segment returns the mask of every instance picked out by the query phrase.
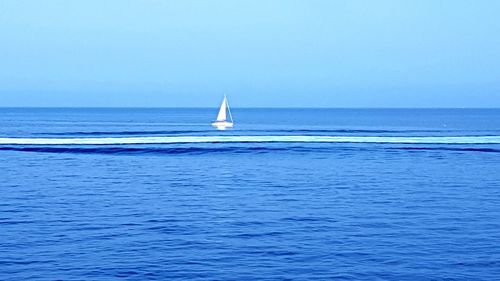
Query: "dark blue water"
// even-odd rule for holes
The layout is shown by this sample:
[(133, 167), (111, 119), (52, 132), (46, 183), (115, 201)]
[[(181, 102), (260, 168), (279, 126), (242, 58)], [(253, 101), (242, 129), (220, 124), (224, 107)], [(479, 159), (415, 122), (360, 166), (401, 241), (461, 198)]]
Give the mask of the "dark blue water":
[[(500, 143), (483, 143), (482, 137), (500, 136), (500, 110), (460, 109), (411, 110), (365, 109), (234, 109), (235, 129), (216, 131), (208, 125), (217, 109), (0, 109), (0, 139), (55, 139), (110, 138), (117, 141), (111, 144), (93, 145), (0, 144), (0, 280), (162, 280), (166, 279), (219, 280), (496, 280), (500, 274)], [(120, 138), (167, 137), (190, 137), (192, 141), (202, 136), (263, 136), (263, 142), (184, 142), (168, 144), (120, 144)], [(403, 137), (395, 143), (359, 143), (267, 142), (267, 136)], [(409, 143), (406, 137), (437, 137), (441, 143)], [(459, 144), (447, 137), (464, 137), (468, 141)]]

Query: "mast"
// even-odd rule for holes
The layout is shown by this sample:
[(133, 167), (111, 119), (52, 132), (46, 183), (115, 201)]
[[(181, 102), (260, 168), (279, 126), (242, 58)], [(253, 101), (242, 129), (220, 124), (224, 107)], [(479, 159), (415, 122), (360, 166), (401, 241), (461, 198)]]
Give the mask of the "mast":
[(227, 110), (229, 114), (230, 122), (233, 123), (233, 120), (229, 105), (227, 99), (227, 98), (228, 97), (224, 96), (225, 97)]

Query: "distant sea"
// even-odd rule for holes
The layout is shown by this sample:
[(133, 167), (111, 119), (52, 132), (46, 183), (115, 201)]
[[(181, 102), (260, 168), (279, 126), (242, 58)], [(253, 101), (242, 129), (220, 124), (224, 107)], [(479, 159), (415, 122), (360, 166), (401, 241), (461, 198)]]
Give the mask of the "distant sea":
[(210, 126), (218, 109), (0, 108), (0, 280), (163, 280), (167, 279), (208, 280), (499, 280), (500, 270), (500, 109), (233, 109), (235, 128), (219, 132)]

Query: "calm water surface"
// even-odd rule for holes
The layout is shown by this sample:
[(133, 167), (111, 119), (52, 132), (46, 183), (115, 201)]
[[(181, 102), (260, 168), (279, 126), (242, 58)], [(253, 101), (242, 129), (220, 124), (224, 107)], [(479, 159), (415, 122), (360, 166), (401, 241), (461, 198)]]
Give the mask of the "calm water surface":
[[(0, 280), (159, 280), (170, 279), (209, 280), (498, 280), (500, 272), (500, 143), (481, 143), (484, 136), (500, 136), (500, 110), (459, 109), (413, 110), (363, 109), (234, 109), (235, 129), (225, 131), (213, 130), (209, 124), (218, 109), (47, 109), (0, 108), (0, 138), (65, 138), (109, 138), (117, 140), (115, 144), (101, 145), (32, 145), (0, 144)], [(118, 139), (131, 137), (220, 136), (316, 136), (443, 137), (467, 137), (471, 143), (325, 143), (291, 142), (136, 144), (122, 145)]]

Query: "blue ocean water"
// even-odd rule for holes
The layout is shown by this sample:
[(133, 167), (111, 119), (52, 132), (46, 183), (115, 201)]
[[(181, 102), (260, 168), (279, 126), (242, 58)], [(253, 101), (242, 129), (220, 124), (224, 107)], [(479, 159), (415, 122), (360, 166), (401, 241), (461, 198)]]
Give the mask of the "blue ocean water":
[[(206, 280), (497, 280), (500, 272), (500, 109), (233, 109), (235, 129), (219, 131), (209, 126), (217, 109), (72, 109), (2, 108), (0, 114), (0, 280), (158, 280), (171, 279)], [(84, 144), (89, 139), (94, 139), (93, 144)]]

